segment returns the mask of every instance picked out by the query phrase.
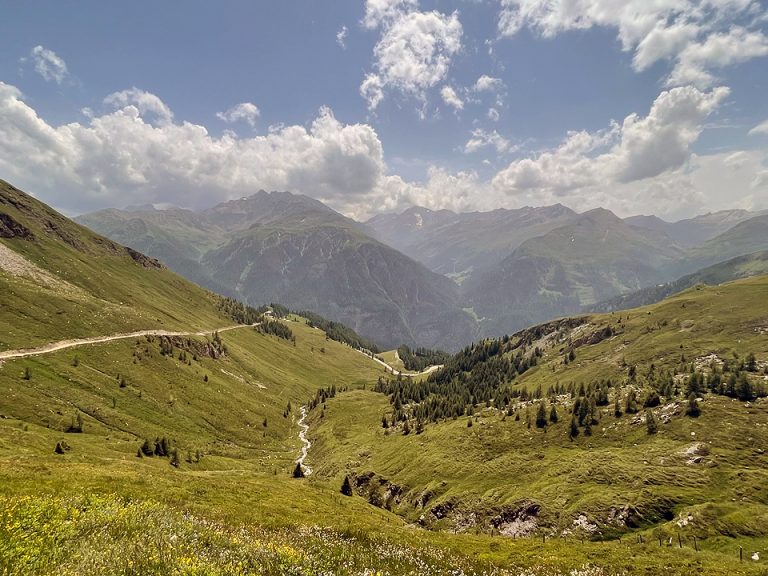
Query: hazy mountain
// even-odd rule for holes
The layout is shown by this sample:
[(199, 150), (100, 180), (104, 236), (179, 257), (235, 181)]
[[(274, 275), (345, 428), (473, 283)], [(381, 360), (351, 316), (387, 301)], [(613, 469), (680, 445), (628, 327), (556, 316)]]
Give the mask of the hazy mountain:
[(483, 334), (509, 333), (539, 321), (580, 311), (584, 307), (607, 298), (667, 280), (664, 269), (684, 256), (684, 252), (671, 239), (660, 233), (629, 225), (608, 210), (596, 209), (580, 215), (570, 223), (539, 237), (527, 240), (492, 270), (467, 285), (467, 297), (477, 315), (483, 318)]
[(530, 238), (542, 235), (564, 224), (577, 215), (571, 210), (559, 204), (552, 206), (537, 208), (527, 207), (515, 210), (499, 209), (487, 212), (455, 213), (447, 210), (433, 211), (420, 207), (411, 208), (400, 214), (384, 214), (373, 217), (365, 224), (374, 237), (421, 262), (435, 272), (448, 275), (461, 282), (471, 275), (487, 269), (501, 261), (523, 242)]
[(337, 213), (320, 202), (301, 195), (259, 192), (253, 196), (224, 203), (199, 213), (181, 210), (128, 212), (109, 209), (78, 218), (83, 224), (155, 256), (175, 270), (206, 286), (240, 298), (253, 305), (275, 300), (292, 308), (312, 310), (346, 324), (385, 347), (405, 344), (454, 349), (470, 341), (474, 335), (474, 321), (458, 306), (459, 296), (456, 284), (391, 248), (365, 235), (357, 223)]
[(699, 284), (714, 285), (735, 280), (768, 273), (768, 250), (737, 257), (708, 267), (668, 283), (649, 287), (585, 307), (585, 312), (608, 312), (638, 307), (652, 304)]
[(678, 269), (686, 274), (704, 267), (736, 257), (768, 249), (768, 215), (760, 215), (741, 222), (723, 233), (688, 251), (685, 260), (680, 263)]
[(697, 246), (723, 233), (737, 224), (761, 214), (744, 210), (725, 210), (697, 216), (692, 218), (670, 223), (652, 215), (648, 216), (644, 215), (628, 217), (624, 220), (629, 224), (661, 232), (673, 239), (678, 245), (688, 248)]

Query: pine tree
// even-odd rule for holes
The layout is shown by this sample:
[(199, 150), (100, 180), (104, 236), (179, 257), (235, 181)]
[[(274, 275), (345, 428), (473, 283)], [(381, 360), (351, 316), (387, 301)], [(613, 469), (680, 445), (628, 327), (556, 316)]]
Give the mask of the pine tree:
[(758, 366), (756, 358), (754, 353), (750, 352), (747, 356), (746, 361), (746, 370), (750, 372), (757, 372)]
[(142, 455), (148, 456), (150, 457), (154, 455), (154, 453), (153, 449), (148, 440), (145, 440), (140, 448), (140, 451), (144, 454)]
[(579, 435), (579, 431), (578, 422), (575, 416), (573, 416), (571, 422), (569, 436), (572, 440), (578, 436)]
[(650, 410), (646, 410), (646, 422), (647, 432), (649, 435), (656, 434), (658, 430), (658, 425), (653, 411), (649, 409)]
[(698, 417), (701, 413), (697, 398), (695, 394), (690, 394), (688, 398), (688, 404), (686, 410), (686, 415), (693, 417)]
[(557, 423), (559, 418), (558, 415), (555, 404), (552, 404), (549, 417), (549, 421), (554, 424), (555, 423)]
[(352, 496), (353, 492), (351, 484), (348, 476), (345, 476), (343, 483), (341, 487), (341, 493), (346, 496)]
[(178, 454), (178, 450), (174, 448), (171, 452), (170, 465), (171, 465), (177, 468), (180, 466), (180, 460)]
[(538, 408), (537, 412), (536, 421), (536, 428), (544, 428), (547, 424), (547, 417), (546, 413), (545, 402), (541, 401)]
[(746, 374), (747, 373), (741, 373), (738, 379), (738, 383), (737, 392), (739, 400), (745, 401), (749, 401), (754, 398), (753, 387)]
[(300, 463), (298, 462), (297, 462), (292, 475), (294, 479), (295, 478), (304, 478), (305, 476), (303, 469)]

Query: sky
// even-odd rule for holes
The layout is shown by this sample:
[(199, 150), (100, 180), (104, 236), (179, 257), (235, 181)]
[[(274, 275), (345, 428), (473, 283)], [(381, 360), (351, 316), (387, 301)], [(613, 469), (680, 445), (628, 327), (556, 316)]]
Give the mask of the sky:
[(0, 177), (71, 216), (104, 208), (152, 203), (199, 209), (266, 189), (302, 193), (321, 200), (348, 216), (361, 219), (414, 206), (465, 211), (563, 204), (580, 211), (602, 206), (622, 216), (653, 213), (670, 221), (727, 208), (768, 209), (768, 4), (754, 0), (317, 0), (186, 2), (77, 2), (0, 0), (4, 26), (0, 41)]

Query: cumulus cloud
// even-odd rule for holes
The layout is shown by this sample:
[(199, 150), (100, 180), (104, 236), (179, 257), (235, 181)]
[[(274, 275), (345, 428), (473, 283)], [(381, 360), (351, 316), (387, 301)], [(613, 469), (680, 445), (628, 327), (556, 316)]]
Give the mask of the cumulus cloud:
[[(277, 128), (268, 135), (239, 139), (230, 134), (213, 138), (203, 126), (187, 122), (177, 123), (168, 107), (156, 96), (134, 89), (113, 94), (106, 100), (119, 107), (112, 112), (90, 118), (87, 122), (53, 126), (47, 123), (26, 103), (17, 87), (0, 82), (0, 174), (27, 190), (43, 195), (47, 201), (72, 213), (116, 205), (165, 202), (192, 207), (208, 206), (216, 202), (253, 193), (260, 189), (297, 191), (311, 195), (343, 209), (375, 205), (371, 199), (380, 194), (385, 170), (382, 146), (375, 131), (367, 125), (345, 125), (337, 120), (330, 109), (323, 107), (309, 126), (288, 126)], [(150, 123), (144, 115), (156, 118), (160, 112), (167, 122)]]
[[(41, 118), (16, 87), (0, 82), (0, 176), (70, 213), (129, 204), (164, 203), (196, 208), (251, 194), (259, 189), (292, 191), (307, 194), (352, 217), (365, 218), (374, 211), (401, 210), (412, 205), (459, 210), (484, 210), (561, 202), (581, 211), (601, 205), (625, 216), (650, 210), (665, 218), (686, 217), (698, 212), (734, 207), (768, 209), (768, 152), (763, 149), (704, 156), (691, 154), (687, 146), (696, 139), (703, 119), (720, 104), (726, 93), (722, 89), (705, 92), (675, 89), (660, 95), (645, 118), (634, 114), (600, 132), (572, 132), (559, 147), (530, 159), (513, 161), (493, 181), (486, 180), (473, 171), (452, 172), (440, 166), (430, 166), (423, 182), (410, 182), (388, 171), (381, 142), (370, 125), (341, 123), (329, 108), (322, 108), (307, 126), (272, 125), (267, 135), (239, 139), (230, 132), (215, 138), (202, 126), (177, 120), (159, 97), (140, 91), (109, 99), (115, 109), (104, 113), (92, 112), (84, 121), (55, 126)], [(492, 131), (472, 133), (486, 147), (514, 149)], [(157, 122), (158, 112), (169, 121)]]
[(34, 65), (35, 71), (45, 80), (49, 82), (53, 81), (60, 85), (68, 75), (67, 63), (53, 51), (42, 46), (38, 45), (31, 50), (29, 57)]
[(614, 28), (625, 52), (633, 52), (633, 67), (641, 72), (661, 60), (672, 62), (672, 69), (667, 78), (667, 85), (674, 86), (693, 83), (699, 87), (707, 87), (716, 82), (712, 70), (725, 67), (768, 54), (768, 38), (764, 32), (764, 10), (756, 0), (660, 0), (628, 0), (621, 2), (613, 0), (500, 0), (499, 31), (502, 36), (512, 36), (526, 26), (545, 37), (552, 37), (564, 31), (592, 28), (596, 26)]
[(150, 115), (160, 124), (168, 124), (172, 122), (173, 118), (173, 114), (168, 106), (158, 97), (151, 93), (132, 87), (132, 88), (110, 94), (103, 100), (104, 104), (114, 107), (116, 109), (125, 109), (132, 108), (127, 114), (132, 114), (134, 110), (141, 116)]
[(418, 9), (418, 0), (366, 0), (366, 6), (365, 15), (362, 22), (365, 27), (371, 29), (375, 29), (387, 22), (391, 22), (403, 14)]
[(244, 102), (236, 105), (223, 112), (216, 113), (217, 117), (227, 123), (232, 124), (241, 121), (243, 121), (253, 128), (256, 124), (260, 116), (260, 110), (255, 104), (248, 102)]
[(465, 145), (464, 152), (468, 154), (473, 153), (490, 146), (495, 148), (496, 152), (500, 154), (506, 153), (512, 149), (510, 142), (495, 130), (489, 132), (481, 128), (478, 128), (472, 131), (472, 135)]
[(416, 0), (367, 0), (366, 13), (363, 23), (367, 28), (383, 30), (374, 48), (374, 71), (366, 76), (360, 87), (360, 93), (367, 101), (370, 110), (375, 110), (385, 96), (386, 91), (393, 91), (426, 102), (426, 92), (444, 80), (454, 57), (460, 50), (463, 31), (457, 12), (447, 15), (436, 11), (420, 12)]
[(336, 42), (342, 49), (346, 50), (347, 47), (346, 42), (346, 38), (348, 34), (348, 30), (346, 25), (343, 25), (336, 35)]
[(749, 135), (768, 134), (768, 120), (767, 120), (754, 127), (749, 131)]
[(492, 107), (490, 108), (489, 108), (487, 112), (487, 116), (491, 121), (496, 122), (500, 119), (500, 115), (497, 109)]
[(464, 106), (464, 102), (458, 95), (456, 91), (450, 86), (444, 86), (441, 90), (441, 96), (444, 102), (449, 106), (453, 108), (457, 111), (463, 110)]
[(621, 124), (613, 123), (610, 128), (596, 133), (572, 132), (557, 149), (545, 152), (534, 158), (525, 158), (512, 163), (494, 178), (494, 185), (513, 194), (527, 190), (548, 190), (561, 195), (576, 189), (601, 184), (624, 183), (645, 179), (680, 168), (691, 158), (690, 145), (700, 136), (702, 122), (716, 110), (729, 93), (728, 88), (720, 87), (705, 93), (693, 87), (682, 87), (663, 92), (656, 99), (646, 117), (631, 113)]

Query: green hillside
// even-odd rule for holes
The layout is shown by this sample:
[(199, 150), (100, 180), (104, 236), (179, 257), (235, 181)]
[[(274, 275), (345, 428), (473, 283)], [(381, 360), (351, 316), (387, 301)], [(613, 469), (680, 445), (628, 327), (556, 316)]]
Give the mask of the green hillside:
[[(763, 574), (768, 540), (765, 446), (768, 435), (766, 398), (741, 398), (745, 379), (758, 397), (768, 354), (765, 276), (713, 288), (693, 290), (642, 310), (556, 321), (501, 340), (481, 341), (445, 361), (445, 368), (415, 381), (390, 379), (381, 365), (295, 315), (252, 327), (255, 312), (192, 285), (147, 258), (85, 230), (10, 186), (4, 187), (0, 209), (2, 347), (0, 369), (0, 574), (188, 574), (497, 575), (722, 574)], [(611, 403), (635, 390), (639, 403), (659, 389), (658, 432), (649, 435), (641, 412), (615, 418)], [(698, 418), (684, 415), (691, 362), (697, 378), (711, 366), (724, 377), (722, 387), (703, 390)], [(598, 420), (589, 436), (583, 423), (576, 438), (569, 438), (572, 404), (606, 392), (608, 404), (588, 413)], [(115, 335), (137, 331), (132, 337), (9, 358), (9, 352), (77, 338)], [(294, 478), (304, 421), (309, 425), (305, 478)], [(541, 401), (556, 405), (559, 421), (538, 429), (535, 421)], [(728, 397), (731, 374), (738, 375), (737, 398)], [(340, 492), (344, 477), (350, 478), (351, 497)], [(445, 412), (459, 404), (463, 414), (454, 418)]]
[[(422, 384), (395, 381), (379, 386), (386, 394), (361, 390), (329, 401), (323, 418), (312, 421), (316, 474), (340, 482), (345, 474), (362, 497), (430, 529), (538, 538), (638, 541), (641, 536), (646, 545), (629, 546), (633, 561), (621, 564), (634, 570), (648, 561), (642, 554), (670, 554), (669, 539), (687, 549), (699, 546), (726, 573), (736, 570), (739, 545), (752, 553), (768, 547), (768, 460), (764, 450), (768, 439), (768, 345), (764, 337), (768, 329), (768, 275), (716, 287), (694, 289), (647, 308), (549, 323), (506, 339), (474, 344)], [(692, 370), (710, 377), (714, 371), (723, 381), (719, 392), (700, 390), (699, 417), (686, 416), (691, 400), (686, 396)], [(749, 382), (750, 396), (742, 396), (736, 383), (732, 397), (727, 390), (728, 375)], [(585, 421), (571, 429), (575, 403), (585, 404)], [(657, 431), (650, 433), (645, 405), (650, 405)], [(458, 401), (461, 408), (458, 418), (448, 410)], [(540, 406), (545, 417), (541, 427), (536, 424)], [(554, 406), (558, 422), (549, 420)], [(614, 415), (617, 399), (621, 416)], [(717, 572), (712, 565), (704, 573)]]

